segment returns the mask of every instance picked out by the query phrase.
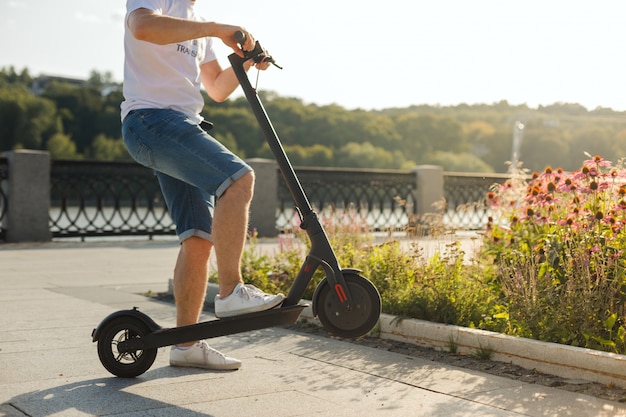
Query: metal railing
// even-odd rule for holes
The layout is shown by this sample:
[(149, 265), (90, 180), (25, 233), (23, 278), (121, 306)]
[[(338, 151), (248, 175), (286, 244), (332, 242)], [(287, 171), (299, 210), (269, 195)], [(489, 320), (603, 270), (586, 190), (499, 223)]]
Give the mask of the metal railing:
[[(415, 219), (416, 209), (416, 188), (415, 174), (409, 171), (326, 168), (296, 168), (296, 173), (311, 205), (321, 218), (337, 223), (362, 225), (373, 231), (384, 230), (397, 230), (406, 228)], [(293, 208), (293, 202), (283, 179), (279, 176), (279, 212), (277, 218), (277, 226), (279, 230), (297, 227), (300, 221)]]
[(146, 235), (151, 237), (155, 235), (175, 234), (175, 229), (162, 197), (158, 183), (151, 170), (134, 163), (112, 162), (52, 161), (51, 170), (51, 188), (50, 229), (54, 238), (71, 237), (103, 236), (122, 235)]
[(7, 195), (5, 191), (7, 182), (9, 177), (9, 169), (8, 162), (7, 158), (0, 157), (0, 241), (6, 241), (6, 231), (3, 225), (7, 214), (8, 204), (8, 199)]
[(493, 185), (502, 183), (509, 179), (511, 175), (503, 174), (494, 174), (456, 173), (449, 172), (444, 174), (444, 200), (445, 204), (443, 221), (444, 225), (454, 229), (467, 230), (477, 230), (485, 228), (489, 217), (491, 213), (486, 203), (486, 197), (487, 193)]
[[(132, 162), (107, 162), (54, 160), (51, 164), (51, 199), (49, 215), (50, 232), (54, 238), (108, 236), (138, 236), (175, 235), (175, 228), (161, 194), (157, 179), (151, 170)], [(415, 172), (406, 170), (379, 170), (296, 167), (298, 177), (313, 207), (323, 219), (339, 224), (365, 224), (370, 231), (406, 230), (419, 221), (417, 213), (417, 185)], [(506, 180), (506, 175), (490, 174), (444, 173), (444, 203), (442, 221), (444, 227), (465, 230), (483, 229), (490, 214), (484, 198), (492, 185)], [(293, 202), (282, 179), (279, 174), (278, 207), (276, 215), (276, 228), (282, 231), (299, 226), (299, 219), (293, 207)], [(0, 241), (6, 240), (6, 230), (2, 228), (2, 221), (7, 216), (8, 198), (4, 186), (0, 188)], [(8, 178), (9, 172), (7, 158), (0, 158), (0, 185), (4, 185)]]

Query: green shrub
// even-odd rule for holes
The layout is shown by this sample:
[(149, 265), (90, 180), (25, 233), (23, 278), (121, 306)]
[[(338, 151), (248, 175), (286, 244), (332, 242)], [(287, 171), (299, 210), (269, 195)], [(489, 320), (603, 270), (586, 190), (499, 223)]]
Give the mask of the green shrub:
[[(457, 243), (451, 244), (445, 254), (438, 254), (426, 260), (416, 242), (409, 251), (402, 248), (399, 242), (393, 241), (373, 246), (371, 236), (340, 228), (332, 228), (329, 238), (341, 265), (362, 270), (362, 274), (372, 281), (381, 294), (384, 312), (400, 316), (472, 327), (479, 327), (481, 322), (494, 303), (494, 297), (484, 291), (483, 270), (479, 265), (463, 265), (464, 254)], [(286, 239), (298, 244), (280, 245), (281, 249), (273, 257), (259, 252), (255, 239), (251, 238), (244, 254), (242, 267), (245, 280), (267, 291), (287, 293), (298, 272), (308, 248), (302, 232)], [(311, 299), (314, 289), (324, 276), (323, 270), (319, 267), (303, 298)]]
[(468, 265), (464, 264), (464, 253), (457, 242), (449, 245), (444, 253), (437, 253), (429, 259), (425, 258), (417, 242), (413, 243), (410, 251), (402, 249), (399, 243), (391, 242), (371, 249), (362, 268), (365, 274), (379, 289), (383, 302), (383, 311), (390, 314), (470, 327), (479, 327), (485, 315), (490, 309), (494, 299), (484, 292), (483, 271), (478, 264)]

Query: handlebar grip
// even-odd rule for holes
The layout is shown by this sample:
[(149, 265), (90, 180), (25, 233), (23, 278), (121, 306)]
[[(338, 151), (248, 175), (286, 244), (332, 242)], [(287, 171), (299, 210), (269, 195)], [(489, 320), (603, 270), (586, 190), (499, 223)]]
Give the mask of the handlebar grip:
[(243, 45), (245, 42), (246, 41), (246, 37), (244, 33), (243, 32), (238, 30), (234, 33), (234, 37), (237, 42), (241, 45)]

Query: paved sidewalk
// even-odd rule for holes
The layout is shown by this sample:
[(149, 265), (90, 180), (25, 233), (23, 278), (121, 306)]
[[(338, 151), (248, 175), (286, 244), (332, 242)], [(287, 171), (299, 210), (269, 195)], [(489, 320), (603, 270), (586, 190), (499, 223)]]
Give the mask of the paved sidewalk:
[(213, 346), (244, 361), (242, 369), (234, 372), (212, 372), (168, 367), (168, 348), (161, 349), (152, 368), (138, 378), (128, 380), (114, 377), (101, 366), (90, 336), (93, 328), (110, 312), (136, 306), (165, 327), (173, 325), (174, 310), (172, 305), (146, 298), (140, 293), (165, 291), (178, 247), (175, 242), (116, 242), (112, 243), (57, 243), (25, 245), (0, 245), (0, 416), (214, 416), (282, 417), (301, 416), (325, 417), (370, 416), (488, 417), (531, 416), (626, 416), (626, 405), (555, 389), (530, 384), (334, 340), (301, 334), (277, 328), (212, 339)]

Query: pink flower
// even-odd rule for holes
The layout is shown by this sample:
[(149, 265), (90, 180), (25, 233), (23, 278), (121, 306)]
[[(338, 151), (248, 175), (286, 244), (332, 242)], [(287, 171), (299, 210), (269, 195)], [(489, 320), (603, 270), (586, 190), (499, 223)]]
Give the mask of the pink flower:
[(592, 158), (592, 159), (584, 161), (583, 165), (585, 166), (592, 167), (608, 167), (612, 165), (611, 161), (604, 160), (601, 156), (597, 155)]

